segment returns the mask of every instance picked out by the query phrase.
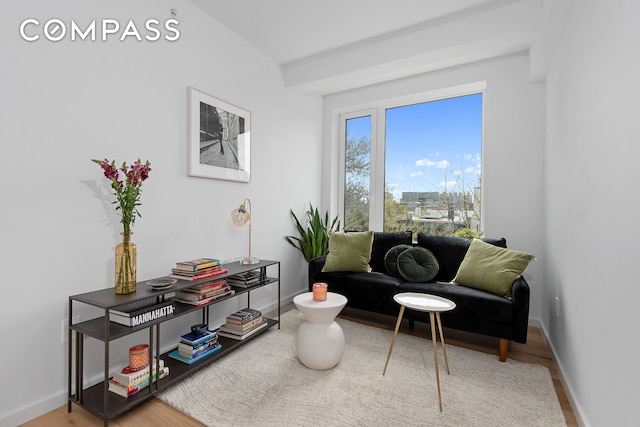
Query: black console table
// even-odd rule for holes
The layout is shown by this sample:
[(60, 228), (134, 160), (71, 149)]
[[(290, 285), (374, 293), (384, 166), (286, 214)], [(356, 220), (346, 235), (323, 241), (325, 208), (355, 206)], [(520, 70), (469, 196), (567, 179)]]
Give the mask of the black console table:
[[(259, 284), (250, 288), (234, 287), (235, 294), (222, 297), (202, 306), (197, 306), (175, 302), (174, 314), (133, 327), (129, 327), (109, 321), (109, 310), (138, 301), (155, 297), (161, 299), (177, 290), (191, 286), (191, 282), (180, 280), (168, 289), (159, 291), (145, 285), (146, 281), (137, 283), (136, 292), (128, 295), (116, 295), (113, 288), (109, 288), (76, 295), (69, 297), (68, 382), (68, 412), (72, 411), (72, 403), (79, 405), (102, 419), (105, 426), (112, 419), (141, 403), (163, 389), (193, 373), (199, 369), (224, 356), (276, 325), (280, 328), (280, 262), (263, 260), (257, 264), (244, 265), (237, 262), (222, 265), (228, 272), (215, 277), (220, 280), (232, 275), (260, 268), (265, 279)], [(209, 309), (219, 302), (245, 295), (249, 308), (251, 291), (272, 284), (278, 284), (277, 318), (266, 319), (269, 326), (243, 340), (235, 340), (222, 337), (217, 338), (223, 348), (190, 365), (170, 358), (167, 352), (160, 354), (160, 328), (162, 323), (198, 310), (202, 311), (202, 323), (209, 324)], [(162, 379), (149, 382), (149, 386), (129, 398), (125, 398), (109, 391), (109, 352), (110, 342), (144, 329), (149, 331), (148, 341), (151, 361), (155, 357), (161, 358), (169, 369), (169, 375)], [(104, 344), (104, 380), (96, 384), (85, 387), (83, 375), (84, 351), (84, 336), (95, 338)], [(73, 323), (75, 304), (86, 304), (104, 310), (104, 315), (90, 320)], [(72, 338), (72, 333), (75, 333), (75, 347)]]

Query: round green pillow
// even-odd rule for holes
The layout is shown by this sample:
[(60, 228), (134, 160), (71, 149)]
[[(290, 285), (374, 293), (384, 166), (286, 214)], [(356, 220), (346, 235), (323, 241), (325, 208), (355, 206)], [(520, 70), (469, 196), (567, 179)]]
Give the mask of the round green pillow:
[(387, 251), (384, 258), (384, 262), (386, 269), (388, 273), (395, 277), (401, 277), (398, 270), (397, 261), (399, 255), (404, 251), (413, 247), (411, 245), (402, 244), (393, 247)]
[(439, 265), (434, 255), (428, 250), (422, 247), (416, 246), (401, 252), (398, 256), (397, 261), (397, 265), (400, 276), (406, 281), (415, 282), (426, 282), (434, 278), (437, 274), (439, 269)]

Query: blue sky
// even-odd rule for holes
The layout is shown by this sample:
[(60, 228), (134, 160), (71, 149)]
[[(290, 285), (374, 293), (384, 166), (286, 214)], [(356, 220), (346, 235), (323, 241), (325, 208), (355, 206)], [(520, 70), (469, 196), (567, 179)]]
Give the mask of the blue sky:
[[(481, 169), (482, 113), (482, 93), (389, 109), (386, 113), (386, 131), (385, 182), (392, 190), (396, 199), (400, 199), (402, 191), (409, 191), (470, 191), (477, 184)], [(349, 136), (353, 138), (368, 133), (368, 119), (350, 120), (349, 127)]]

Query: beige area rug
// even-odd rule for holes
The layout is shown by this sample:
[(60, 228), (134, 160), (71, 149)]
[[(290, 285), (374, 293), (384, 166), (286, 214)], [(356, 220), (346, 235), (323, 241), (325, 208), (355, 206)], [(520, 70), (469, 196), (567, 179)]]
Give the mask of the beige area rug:
[(332, 370), (314, 371), (301, 364), (295, 354), (295, 334), (304, 317), (295, 309), (283, 314), (281, 329), (273, 328), (246, 345), (158, 395), (161, 400), (209, 426), (489, 426), (566, 426), (548, 369), (542, 366), (518, 362), (510, 359), (503, 363), (495, 356), (447, 345), (447, 352), (451, 375), (446, 374), (442, 349), (438, 343), (443, 412), (439, 413), (432, 345), (430, 340), (402, 334), (398, 335), (386, 376), (382, 374), (393, 332), (337, 318), (345, 334), (346, 344), (343, 360)]

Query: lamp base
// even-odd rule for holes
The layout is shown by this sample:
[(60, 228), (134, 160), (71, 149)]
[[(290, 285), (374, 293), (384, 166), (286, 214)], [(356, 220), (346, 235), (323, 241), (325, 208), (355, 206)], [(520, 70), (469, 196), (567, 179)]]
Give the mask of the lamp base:
[(260, 262), (261, 261), (257, 258), (253, 257), (248, 257), (250, 258), (243, 258), (240, 262), (241, 264), (248, 265), (256, 264)]

